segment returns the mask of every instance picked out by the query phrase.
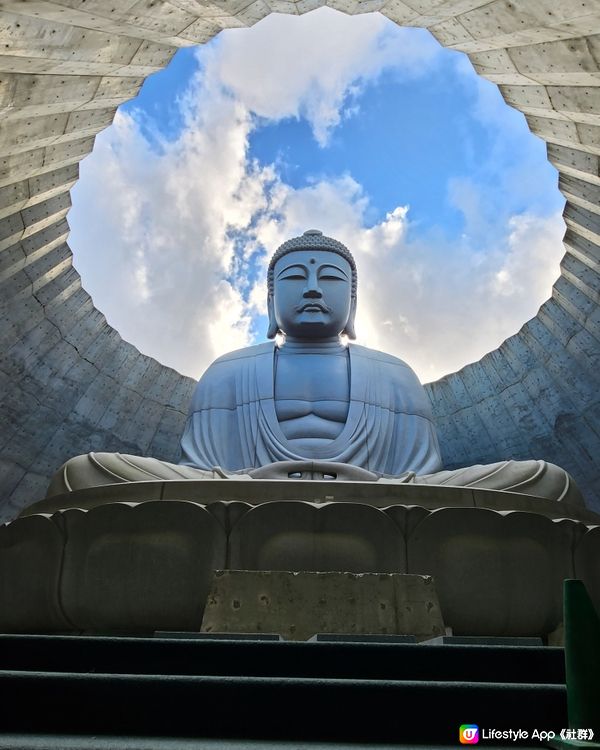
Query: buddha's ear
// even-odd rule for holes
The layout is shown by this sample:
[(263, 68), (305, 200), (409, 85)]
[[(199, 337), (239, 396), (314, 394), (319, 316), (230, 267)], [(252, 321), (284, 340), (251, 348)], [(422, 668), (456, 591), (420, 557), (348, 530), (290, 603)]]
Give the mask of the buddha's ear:
[(269, 323), (267, 333), (267, 339), (274, 339), (279, 330), (277, 322), (275, 318), (274, 309), (274, 304), (273, 297), (270, 293), (267, 300), (268, 316)]
[(357, 305), (357, 301), (356, 297), (351, 299), (351, 305), (348, 320), (344, 329), (345, 330), (341, 332), (344, 334), (351, 340), (356, 339), (355, 326), (355, 318)]

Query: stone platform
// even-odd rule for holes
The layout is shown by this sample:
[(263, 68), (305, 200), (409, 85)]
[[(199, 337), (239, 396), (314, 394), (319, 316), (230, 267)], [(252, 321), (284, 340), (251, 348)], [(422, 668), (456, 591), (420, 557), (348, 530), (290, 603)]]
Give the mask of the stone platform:
[(0, 630), (6, 632), (51, 633), (151, 633), (158, 630), (199, 631), (213, 570), (344, 571), (358, 573), (412, 573), (434, 577), (444, 622), (456, 635), (552, 637), (562, 621), (562, 580), (569, 577), (583, 580), (597, 607), (600, 603), (600, 517), (587, 510), (508, 492), (442, 487), (361, 483), (285, 481), (217, 481), (120, 484), (53, 497), (28, 508), (22, 517), (0, 529)]

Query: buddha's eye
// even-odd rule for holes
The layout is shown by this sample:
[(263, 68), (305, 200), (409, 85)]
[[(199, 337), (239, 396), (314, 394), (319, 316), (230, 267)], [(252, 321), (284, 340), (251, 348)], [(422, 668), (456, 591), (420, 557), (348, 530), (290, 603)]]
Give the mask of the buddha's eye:
[(282, 270), (277, 276), (277, 280), (307, 280), (307, 271), (300, 265), (291, 265)]
[(319, 281), (347, 281), (348, 278), (344, 271), (340, 269), (335, 266), (329, 265), (324, 265), (319, 269), (318, 276)]

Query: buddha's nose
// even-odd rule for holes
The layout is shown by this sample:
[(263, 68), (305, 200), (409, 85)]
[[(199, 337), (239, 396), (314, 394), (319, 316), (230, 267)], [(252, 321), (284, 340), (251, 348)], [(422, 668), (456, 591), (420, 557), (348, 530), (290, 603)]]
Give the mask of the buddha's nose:
[(307, 280), (303, 295), (306, 298), (317, 298), (322, 297), (322, 291), (319, 286), (318, 281), (316, 274), (310, 273)]
[(306, 298), (318, 298), (322, 297), (322, 292), (318, 286), (307, 286), (304, 291), (303, 296)]

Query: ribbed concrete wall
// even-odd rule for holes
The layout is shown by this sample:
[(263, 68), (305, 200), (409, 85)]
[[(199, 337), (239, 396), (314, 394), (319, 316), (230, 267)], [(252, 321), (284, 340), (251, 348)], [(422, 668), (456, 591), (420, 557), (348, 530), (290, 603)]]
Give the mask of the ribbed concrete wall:
[[(193, 381), (141, 354), (110, 328), (82, 287), (67, 244), (69, 191), (78, 176), (78, 161), (92, 150), (94, 135), (109, 124), (118, 105), (136, 94), (144, 77), (165, 65), (178, 47), (205, 42), (224, 27), (251, 25), (271, 12), (302, 13), (324, 4), (318, 0), (215, 0), (203, 3), (193, 0), (7, 0), (0, 18), (0, 281), (1, 290), (0, 375), (2, 402), (0, 449), (2, 516), (8, 518), (43, 494), (49, 475), (67, 457), (88, 450), (118, 450), (174, 460)], [(515, 457), (548, 457), (571, 471), (585, 491), (590, 506), (600, 510), (600, 344), (600, 225), (600, 0), (388, 0), (343, 0), (326, 4), (349, 13), (379, 11), (403, 25), (428, 27), (443, 45), (467, 52), (479, 73), (499, 84), (506, 101), (524, 113), (533, 131), (548, 142), (548, 157), (560, 172), (560, 186), (567, 200), (565, 219), (568, 226), (561, 277), (537, 317), (483, 360), (428, 386), (440, 428), (445, 459), (449, 466)]]

